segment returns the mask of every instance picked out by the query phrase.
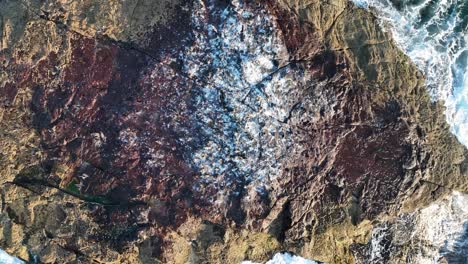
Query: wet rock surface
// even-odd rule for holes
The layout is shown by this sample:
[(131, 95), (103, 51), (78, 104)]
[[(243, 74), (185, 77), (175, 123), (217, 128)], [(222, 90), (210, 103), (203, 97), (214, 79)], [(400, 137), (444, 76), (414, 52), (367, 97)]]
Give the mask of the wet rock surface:
[(155, 263), (239, 263), (243, 260), (266, 261), (280, 250), (287, 250), (311, 259), (332, 263), (396, 261), (407, 256), (372, 252), (372, 243), (384, 236), (394, 239), (396, 231), (378, 233), (383, 227), (401, 232), (395, 221), (414, 221), (407, 215), (454, 191), (468, 192), (466, 150), (450, 133), (444, 119), (442, 106), (430, 100), (424, 85), (424, 78), (378, 26), (374, 16), (346, 1), (151, 1), (141, 0), (132, 5), (118, 1), (0, 2), (2, 42), (0, 53), (0, 168), (3, 174), (1, 181), (0, 247), (28, 261), (44, 263)]

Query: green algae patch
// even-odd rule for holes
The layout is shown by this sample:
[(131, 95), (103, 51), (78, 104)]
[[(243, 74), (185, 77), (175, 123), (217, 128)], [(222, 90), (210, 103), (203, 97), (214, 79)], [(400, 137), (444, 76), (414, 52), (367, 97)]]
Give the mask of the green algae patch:
[(76, 180), (72, 180), (68, 186), (66, 188), (67, 191), (74, 194), (78, 195), (80, 193), (79, 189), (77, 185), (78, 184)]

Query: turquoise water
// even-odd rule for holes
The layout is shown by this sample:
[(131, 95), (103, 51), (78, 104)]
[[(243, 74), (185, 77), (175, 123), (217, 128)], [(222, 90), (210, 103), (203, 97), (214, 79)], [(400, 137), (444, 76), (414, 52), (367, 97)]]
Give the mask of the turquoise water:
[(451, 127), (452, 132), (456, 135), (460, 142), (468, 147), (468, 7), (468, 0), (353, 0), (358, 6), (372, 10), (379, 18), (383, 29), (391, 32), (395, 40), (400, 47), (416, 64), (425, 74), (427, 78), (427, 87), (434, 100), (443, 100), (447, 108), (446, 113), (447, 120)]

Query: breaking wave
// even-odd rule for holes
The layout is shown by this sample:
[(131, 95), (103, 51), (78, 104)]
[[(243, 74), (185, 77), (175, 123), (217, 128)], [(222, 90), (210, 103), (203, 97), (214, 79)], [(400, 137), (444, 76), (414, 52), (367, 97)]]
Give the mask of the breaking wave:
[(444, 100), (446, 108), (446, 117), (452, 131), (461, 143), (468, 147), (468, 7), (468, 1), (464, 0), (353, 0), (359, 7), (371, 9), (379, 18), (383, 29), (391, 32), (395, 41), (399, 46), (415, 63), (426, 76), (428, 89), (434, 100)]

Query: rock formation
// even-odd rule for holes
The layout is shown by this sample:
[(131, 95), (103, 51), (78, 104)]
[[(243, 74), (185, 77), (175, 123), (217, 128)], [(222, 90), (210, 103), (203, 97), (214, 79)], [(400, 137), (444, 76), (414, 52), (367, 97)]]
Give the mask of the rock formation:
[(399, 244), (400, 254), (388, 248), (375, 257), (373, 244), (385, 228), (390, 245), (400, 230), (421, 228), (415, 214), (435, 201), (456, 192), (468, 192), (467, 151), (448, 130), (441, 103), (431, 101), (425, 87), (424, 77), (381, 28), (372, 14), (344, 0), (326, 1), (307, 0), (217, 1), (194, 0), (82, 1), (68, 0), (60, 1), (0, 1), (1, 48), (0, 53), (0, 168), (1, 172), (0, 248), (27, 261), (42, 263), (239, 263), (244, 260), (265, 261), (280, 251), (290, 251), (307, 258), (328, 263), (379, 263), (406, 260), (420, 253), (412, 251), (410, 237)]

